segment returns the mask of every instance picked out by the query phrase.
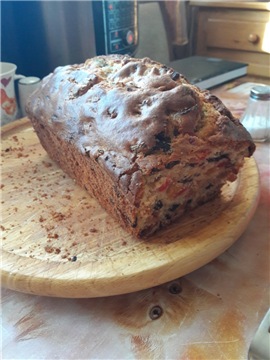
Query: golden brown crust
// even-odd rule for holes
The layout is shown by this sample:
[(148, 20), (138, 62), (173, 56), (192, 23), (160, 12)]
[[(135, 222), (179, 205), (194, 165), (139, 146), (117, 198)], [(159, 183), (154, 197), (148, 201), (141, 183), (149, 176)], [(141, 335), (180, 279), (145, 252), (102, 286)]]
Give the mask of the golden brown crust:
[[(245, 156), (251, 156), (256, 148), (249, 134), (218, 98), (189, 84), (185, 78), (172, 69), (149, 59), (137, 59), (119, 55), (102, 56), (87, 60), (84, 64), (61, 67), (44, 79), (39, 90), (32, 95), (27, 106), (27, 112), (43, 145), (53, 159), (93, 195), (97, 197), (101, 204), (129, 231), (138, 236), (151, 233), (180, 215), (191, 203), (194, 191), (201, 191), (201, 196), (194, 198), (192, 208), (216, 194), (227, 179), (233, 179), (241, 166)], [(179, 185), (184, 175), (186, 178), (189, 170), (195, 180), (193, 167), (203, 168), (202, 175), (183, 190), (186, 194), (184, 199)], [(172, 198), (173, 189), (178, 189), (177, 200), (173, 214), (169, 213), (171, 199), (167, 201), (166, 195)], [(167, 178), (170, 184), (166, 185), (165, 193), (159, 194), (159, 189)], [(217, 170), (213, 163), (224, 164), (222, 169)], [(209, 183), (213, 184), (207, 190), (203, 189)], [(163, 207), (158, 209), (158, 200)], [(207, 179), (207, 170), (211, 173)], [(218, 179), (211, 180), (211, 175)], [(148, 190), (149, 186), (155, 190)]]

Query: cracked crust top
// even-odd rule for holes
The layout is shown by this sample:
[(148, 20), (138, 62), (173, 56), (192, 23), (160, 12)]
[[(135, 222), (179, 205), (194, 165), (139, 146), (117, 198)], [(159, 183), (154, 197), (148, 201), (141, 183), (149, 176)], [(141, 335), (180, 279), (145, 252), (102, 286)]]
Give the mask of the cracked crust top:
[(73, 144), (84, 154), (96, 159), (123, 189), (128, 186), (134, 197), (141, 174), (148, 174), (154, 169), (174, 161), (175, 155), (181, 153), (184, 162), (191, 161), (189, 149), (190, 145), (223, 146), (226, 138), (226, 145), (250, 157), (255, 147), (248, 132), (223, 104), (220, 100), (206, 91), (202, 91), (188, 82), (184, 76), (165, 66), (147, 58), (138, 59), (120, 55), (94, 57), (83, 64), (60, 67), (44, 79), (40, 88), (30, 98), (27, 110), (29, 115), (51, 126), (60, 138)]

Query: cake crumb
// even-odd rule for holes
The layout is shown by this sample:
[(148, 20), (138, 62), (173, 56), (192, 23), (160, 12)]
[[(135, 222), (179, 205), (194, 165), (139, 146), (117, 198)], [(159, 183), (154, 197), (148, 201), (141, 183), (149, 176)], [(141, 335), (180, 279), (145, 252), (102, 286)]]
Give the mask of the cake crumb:
[(47, 253), (53, 253), (54, 250), (52, 246), (46, 245), (45, 248), (44, 248)]
[(52, 165), (53, 164), (47, 161), (42, 161), (43, 165), (47, 168), (51, 167)]
[(55, 220), (59, 220), (60, 221), (64, 219), (65, 219), (65, 215), (59, 212), (53, 212), (52, 215)]
[(47, 237), (50, 239), (58, 239), (59, 237), (60, 236), (56, 233), (53, 234), (49, 233), (48, 233)]

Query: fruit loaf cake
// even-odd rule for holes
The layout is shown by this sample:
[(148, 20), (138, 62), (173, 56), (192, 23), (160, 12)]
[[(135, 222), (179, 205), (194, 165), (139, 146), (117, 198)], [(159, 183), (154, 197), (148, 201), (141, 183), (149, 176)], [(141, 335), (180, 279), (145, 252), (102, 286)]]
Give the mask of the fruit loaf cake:
[(140, 59), (120, 55), (96, 56), (82, 64), (70, 65), (56, 68), (53, 73), (44, 78), (39, 89), (30, 96), (26, 110), (41, 143), (52, 159), (84, 188), (129, 232), (138, 237), (146, 237), (178, 218), (187, 210), (195, 207), (217, 196), (225, 182), (235, 180), (245, 158), (251, 156), (256, 148), (249, 133), (217, 97), (190, 84), (183, 75), (164, 65), (146, 58)]

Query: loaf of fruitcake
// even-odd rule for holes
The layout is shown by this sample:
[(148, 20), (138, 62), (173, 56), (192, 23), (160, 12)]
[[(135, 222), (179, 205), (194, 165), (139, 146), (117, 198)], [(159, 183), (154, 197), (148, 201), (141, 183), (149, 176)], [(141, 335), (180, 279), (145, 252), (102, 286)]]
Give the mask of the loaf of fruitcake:
[(255, 146), (249, 133), (216, 96), (189, 83), (184, 76), (164, 65), (146, 58), (140, 59), (120, 55), (97, 56), (81, 64), (59, 67), (51, 74), (44, 78), (39, 89), (30, 96), (26, 110), (42, 145), (54, 161), (83, 187), (129, 232), (138, 237), (148, 236), (178, 218), (185, 212), (219, 195), (222, 186), (228, 181), (234, 181), (246, 157), (250, 157), (255, 150)]

